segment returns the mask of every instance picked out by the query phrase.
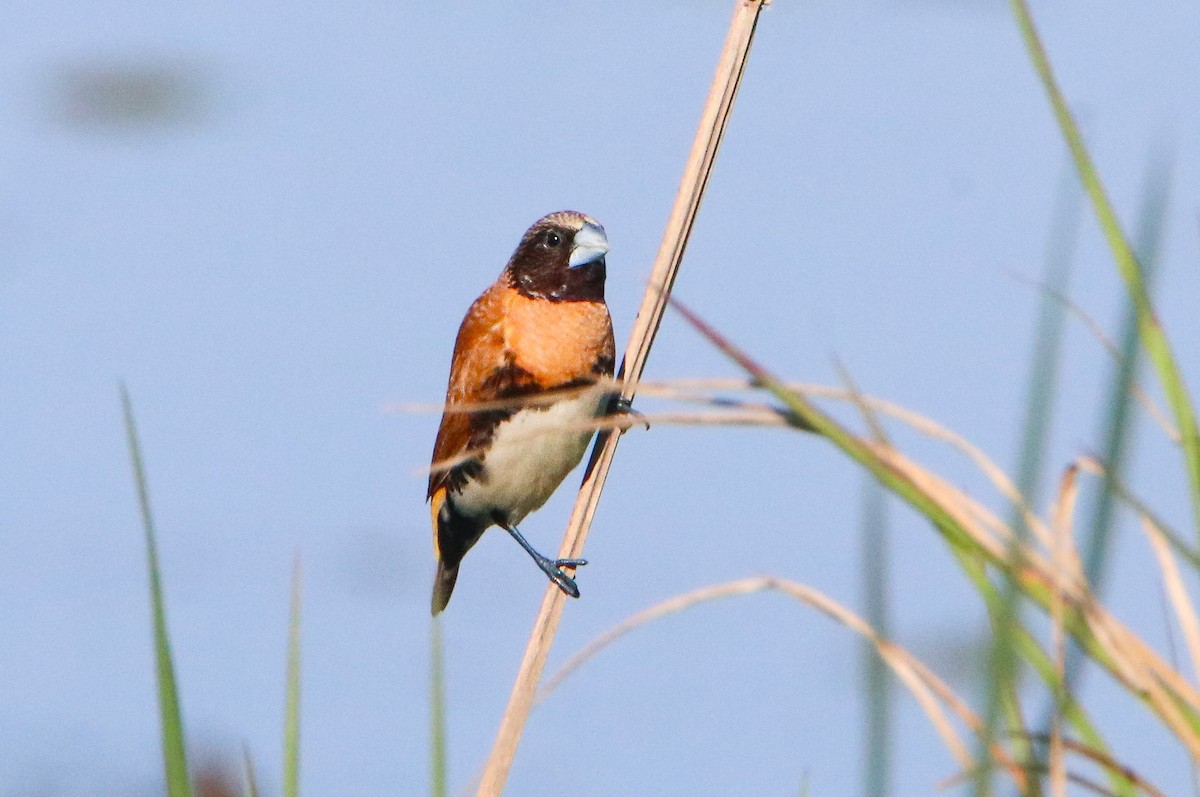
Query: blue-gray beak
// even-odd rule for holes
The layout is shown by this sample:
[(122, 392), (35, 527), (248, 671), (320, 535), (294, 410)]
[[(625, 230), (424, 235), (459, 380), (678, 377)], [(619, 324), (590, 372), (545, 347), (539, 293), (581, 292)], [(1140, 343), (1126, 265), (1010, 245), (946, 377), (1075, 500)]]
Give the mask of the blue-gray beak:
[(607, 238), (603, 227), (596, 222), (587, 221), (574, 236), (574, 246), (569, 257), (568, 266), (574, 268), (593, 263), (603, 258), (609, 249)]

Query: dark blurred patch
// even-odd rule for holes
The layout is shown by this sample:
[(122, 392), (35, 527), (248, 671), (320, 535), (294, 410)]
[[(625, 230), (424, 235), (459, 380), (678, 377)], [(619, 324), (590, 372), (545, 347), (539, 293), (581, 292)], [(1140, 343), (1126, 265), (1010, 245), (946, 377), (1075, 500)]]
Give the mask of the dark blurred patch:
[(195, 797), (243, 797), (254, 792), (247, 784), (247, 777), (251, 774), (247, 769), (249, 762), (247, 754), (236, 755), (230, 745), (223, 746), (210, 742), (199, 745), (200, 752), (193, 756), (198, 763), (192, 766), (192, 784)]
[(133, 60), (102, 60), (65, 65), (56, 70), (51, 93), (53, 117), (67, 125), (84, 128), (145, 129), (196, 125), (206, 116), (210, 88), (201, 69), (193, 64), (146, 58)]
[(233, 768), (230, 763), (213, 760), (204, 763), (196, 772), (193, 778), (194, 793), (196, 797), (241, 797), (244, 793), (240, 775)]

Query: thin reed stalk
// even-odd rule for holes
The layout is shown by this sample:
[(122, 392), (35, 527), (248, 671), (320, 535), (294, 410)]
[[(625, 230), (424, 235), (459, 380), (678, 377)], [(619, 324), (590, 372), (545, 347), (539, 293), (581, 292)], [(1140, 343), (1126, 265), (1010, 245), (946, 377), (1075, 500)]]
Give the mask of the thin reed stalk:
[[(623, 380), (622, 397), (632, 398), (666, 307), (732, 108), (744, 70), (756, 25), (765, 0), (738, 0), (694, 141), (619, 375)], [(565, 596), (556, 588), (547, 589), (532, 631), (530, 638), (478, 790), (479, 797), (496, 797), (503, 791), (565, 604)], [(579, 558), (620, 436), (610, 431), (598, 435), (561, 548), (561, 558)]]

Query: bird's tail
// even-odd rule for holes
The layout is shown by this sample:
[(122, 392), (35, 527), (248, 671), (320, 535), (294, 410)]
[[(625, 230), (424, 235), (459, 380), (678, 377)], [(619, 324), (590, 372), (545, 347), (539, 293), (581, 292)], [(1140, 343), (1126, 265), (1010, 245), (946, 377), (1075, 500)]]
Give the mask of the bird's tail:
[(439, 558), (432, 594), (431, 607), (432, 616), (436, 616), (446, 608), (454, 588), (459, 570), (459, 564), (448, 566)]

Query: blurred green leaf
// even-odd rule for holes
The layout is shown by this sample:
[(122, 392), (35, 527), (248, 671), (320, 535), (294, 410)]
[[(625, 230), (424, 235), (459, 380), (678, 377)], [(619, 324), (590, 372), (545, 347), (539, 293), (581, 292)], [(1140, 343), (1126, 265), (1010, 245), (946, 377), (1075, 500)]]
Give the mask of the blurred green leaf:
[(301, 601), (301, 564), (297, 556), (294, 566), (290, 614), (287, 665), (284, 734), (283, 797), (299, 797), (300, 744), (300, 716), (301, 654), (300, 627)]
[(192, 791), (189, 775), (182, 720), (167, 628), (155, 532), (142, 456), (129, 393), (122, 383), (120, 389), (126, 436), (131, 458), (145, 538), (152, 608), (154, 643), (162, 738), (163, 757), (168, 797), (191, 797)]
[(433, 617), (430, 629), (430, 739), (431, 761), (431, 797), (447, 797), (447, 776), (445, 710), (444, 655), (444, 647), (440, 617)]

